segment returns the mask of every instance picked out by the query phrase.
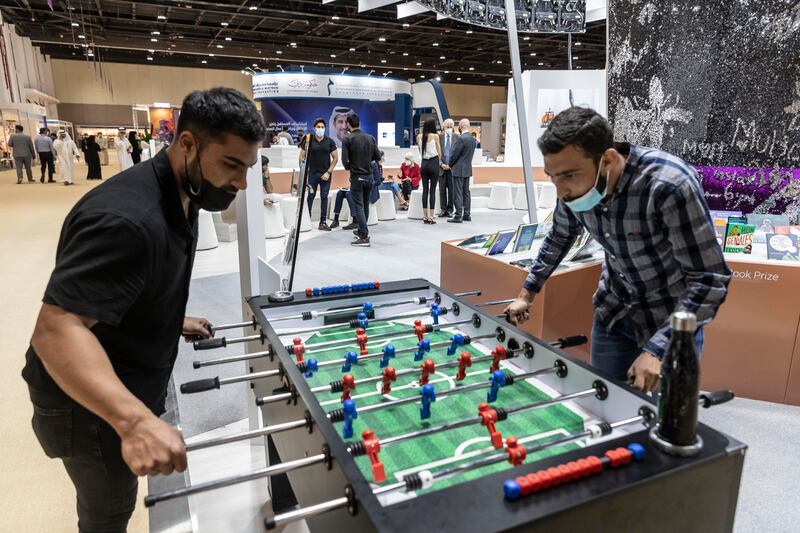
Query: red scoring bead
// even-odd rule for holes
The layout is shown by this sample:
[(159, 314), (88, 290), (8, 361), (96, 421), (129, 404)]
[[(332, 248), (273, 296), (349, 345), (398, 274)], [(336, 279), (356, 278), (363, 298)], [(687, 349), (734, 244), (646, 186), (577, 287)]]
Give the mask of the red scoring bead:
[(586, 459), (589, 464), (589, 474), (598, 474), (602, 472), (603, 466), (601, 461), (598, 457), (594, 456), (590, 456), (586, 458)]
[(313, 295), (313, 289), (311, 288), (306, 288), (305, 291), (306, 296), (308, 297), (312, 297)]

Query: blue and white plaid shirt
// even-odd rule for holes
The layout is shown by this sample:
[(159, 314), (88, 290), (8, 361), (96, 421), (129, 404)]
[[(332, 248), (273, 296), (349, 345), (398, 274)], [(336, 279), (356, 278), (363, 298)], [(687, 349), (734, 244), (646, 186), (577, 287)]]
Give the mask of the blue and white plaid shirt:
[[(731, 274), (717, 240), (697, 172), (680, 158), (659, 150), (631, 145), (626, 165), (611, 197), (592, 210), (585, 212), (573, 212), (560, 199), (555, 209), (552, 228), (542, 244), (538, 257), (525, 282), (525, 288), (537, 293), (564, 257), (584, 227), (605, 248), (605, 260), (598, 289), (592, 298), (600, 320), (609, 331), (619, 319), (627, 316), (634, 322), (638, 342), (642, 349), (661, 358), (670, 339), (669, 315), (677, 310), (689, 310), (697, 315), (698, 325), (709, 324), (726, 297)], [(622, 152), (628, 145), (619, 145)]]

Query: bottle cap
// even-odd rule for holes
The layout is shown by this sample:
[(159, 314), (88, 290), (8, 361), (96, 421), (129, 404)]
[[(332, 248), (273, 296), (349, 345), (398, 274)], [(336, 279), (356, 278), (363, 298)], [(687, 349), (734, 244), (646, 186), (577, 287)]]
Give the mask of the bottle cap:
[(695, 314), (687, 311), (677, 311), (671, 315), (670, 324), (671, 328), (676, 331), (687, 332), (695, 332), (697, 328), (697, 320)]

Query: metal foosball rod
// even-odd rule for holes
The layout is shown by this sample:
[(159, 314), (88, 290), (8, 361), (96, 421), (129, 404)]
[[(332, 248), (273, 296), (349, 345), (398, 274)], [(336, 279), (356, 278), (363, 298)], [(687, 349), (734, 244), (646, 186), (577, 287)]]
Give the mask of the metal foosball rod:
[(258, 341), (265, 342), (266, 337), (263, 331), (255, 335), (232, 338), (229, 339), (225, 337), (213, 338), (200, 340), (193, 343), (194, 350), (206, 350), (226, 347), (229, 345), (249, 342), (254, 341)]
[[(458, 474), (496, 464), (509, 460), (509, 454), (506, 450), (453, 467), (435, 472), (425, 470), (406, 475), (403, 481), (381, 487), (374, 490), (372, 494), (379, 495), (404, 489), (408, 491), (430, 488), (435, 481), (445, 479)], [(644, 414), (610, 423), (605, 422), (581, 431), (529, 446), (524, 447), (525, 455), (539, 452), (543, 450), (585, 438), (608, 435), (615, 429), (628, 425), (647, 422), (652, 418), (647, 415)], [(480, 451), (487, 452), (494, 451), (494, 448), (486, 448)]]
[(515, 301), (514, 297), (511, 299), (506, 299), (483, 302), (475, 304), (476, 307), (486, 307), (498, 305), (507, 305)]
[(235, 362), (245, 361), (258, 358), (269, 356), (273, 353), (270, 349), (264, 351), (254, 352), (247, 354), (232, 356), (201, 361), (193, 361), (193, 368), (198, 369), (203, 367), (224, 364)]
[(212, 333), (225, 330), (239, 328), (244, 328), (252, 326), (254, 330), (258, 328), (258, 323), (255, 317), (255, 315), (251, 320), (234, 323), (219, 325), (215, 326), (210, 324), (210, 326)]
[[(332, 324), (323, 326), (302, 328), (290, 330), (276, 330), (277, 336), (287, 336), (331, 330), (348, 326), (352, 329), (359, 327), (363, 327), (359, 318), (357, 318), (345, 323)], [(414, 310), (378, 318), (366, 319), (369, 326), (377, 323), (429, 315), (431, 314), (430, 308), (423, 310)], [(438, 309), (440, 317), (452, 312), (452, 308), (442, 307)]]

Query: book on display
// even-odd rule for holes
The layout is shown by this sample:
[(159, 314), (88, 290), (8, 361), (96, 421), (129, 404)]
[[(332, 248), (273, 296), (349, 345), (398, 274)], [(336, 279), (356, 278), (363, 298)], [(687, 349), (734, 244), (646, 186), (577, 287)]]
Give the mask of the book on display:
[(800, 255), (798, 252), (798, 236), (793, 234), (786, 234), (768, 233), (766, 236), (768, 259), (788, 261), (800, 261)]
[(471, 249), (478, 248), (482, 248), (486, 242), (493, 234), (483, 234), (470, 237), (464, 240), (457, 244), (458, 248), (459, 247)]
[[(715, 232), (717, 240), (720, 246), (724, 246), (725, 237), (727, 232), (728, 219), (731, 217), (742, 217), (742, 212), (740, 211), (710, 210), (710, 215)], [(742, 222), (746, 222), (743, 219)]]
[(729, 224), (725, 242), (724, 252), (729, 253), (738, 253), (751, 254), (755, 229), (755, 225), (736, 223)]
[(524, 225), (525, 224), (519, 226), (514, 244), (513, 253), (529, 251), (531, 248), (537, 233), (538, 224), (530, 224)]
[(789, 226), (775, 226), (775, 233), (778, 234), (791, 235), (795, 235), (800, 239), (800, 225), (793, 225)]
[(747, 214), (747, 223), (756, 226), (756, 232), (769, 233), (774, 233), (775, 227), (778, 226), (785, 226), (789, 225), (789, 219), (787, 215), (761, 214)]
[(486, 255), (489, 256), (496, 255), (504, 253), (506, 249), (513, 239), (516, 233), (516, 230), (509, 230), (507, 231), (502, 231), (498, 233), (496, 238), (488, 250)]

